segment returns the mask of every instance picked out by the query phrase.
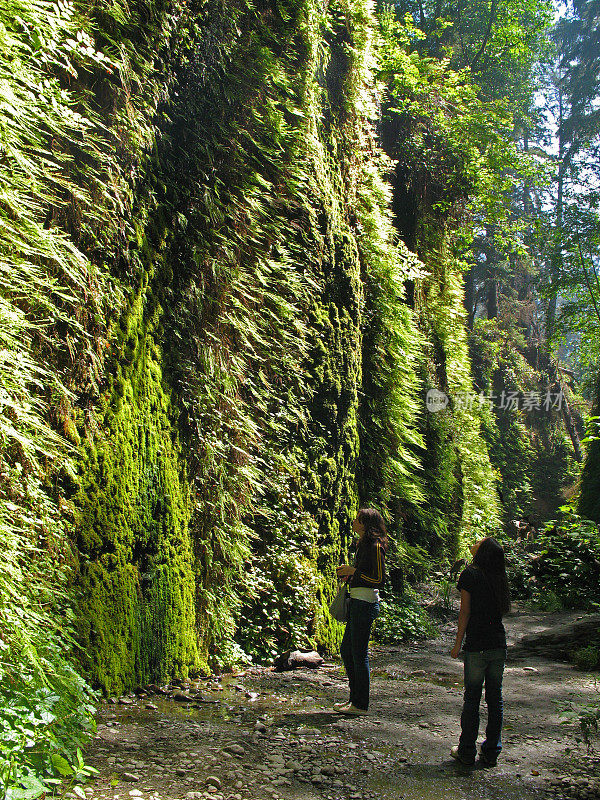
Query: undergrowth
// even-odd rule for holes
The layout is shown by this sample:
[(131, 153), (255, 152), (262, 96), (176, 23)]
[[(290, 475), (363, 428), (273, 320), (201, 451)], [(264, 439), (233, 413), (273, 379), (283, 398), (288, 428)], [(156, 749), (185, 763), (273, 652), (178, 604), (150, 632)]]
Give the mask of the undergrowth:
[(550, 522), (533, 540), (509, 544), (507, 556), (507, 566), (512, 591), (516, 599), (524, 600), (533, 606), (548, 611), (558, 611), (564, 609), (581, 609), (587, 611), (597, 611), (600, 607), (600, 530), (598, 524), (582, 518), (565, 508), (563, 518)]
[(418, 592), (408, 586), (400, 597), (388, 597), (380, 602), (380, 615), (376, 621), (374, 628), (374, 638), (378, 643), (391, 645), (411, 640), (415, 640), (435, 637), (438, 633), (438, 628), (420, 603)]

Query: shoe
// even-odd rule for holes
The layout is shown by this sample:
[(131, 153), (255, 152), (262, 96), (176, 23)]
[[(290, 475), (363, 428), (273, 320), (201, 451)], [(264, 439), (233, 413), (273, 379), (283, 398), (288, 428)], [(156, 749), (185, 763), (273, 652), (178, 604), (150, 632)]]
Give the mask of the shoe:
[(357, 707), (352, 704), (348, 704), (345, 708), (341, 709), (339, 713), (356, 716), (367, 715), (370, 713), (367, 709), (362, 709)]
[(492, 768), (497, 766), (497, 758), (489, 755), (486, 752), (482, 750), (479, 756), (478, 763), (483, 767)]
[(351, 705), (352, 704), (348, 701), (346, 702), (342, 702), (334, 703), (333, 708), (334, 712), (340, 713), (346, 711)]
[(471, 766), (475, 763), (475, 759), (473, 758), (469, 760), (462, 756), (459, 752), (459, 747), (454, 745), (451, 749), (450, 753), (452, 757), (461, 763), (466, 766)]

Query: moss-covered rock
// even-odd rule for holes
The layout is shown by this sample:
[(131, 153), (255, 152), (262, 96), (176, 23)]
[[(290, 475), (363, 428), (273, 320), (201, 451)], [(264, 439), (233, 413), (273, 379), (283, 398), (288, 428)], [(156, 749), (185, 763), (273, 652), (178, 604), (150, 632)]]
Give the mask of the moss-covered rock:
[(185, 461), (172, 409), (169, 387), (164, 374), (163, 354), (153, 339), (161, 315), (160, 307), (147, 300), (150, 289), (141, 291), (121, 322), (121, 344), (116, 343), (112, 360), (117, 372), (108, 380), (104, 403), (104, 424), (88, 447), (83, 447), (80, 490), (75, 499), (78, 510), (77, 541), (80, 563), (79, 590), (82, 598), (78, 626), (89, 674), (107, 693), (117, 693), (136, 684), (188, 675), (188, 670), (199, 666), (198, 636), (196, 629), (193, 554), (188, 525), (192, 511)]
[[(48, 416), (78, 453), (78, 475), (70, 454), (49, 484), (78, 554), (74, 583), (82, 660), (92, 679), (107, 692), (232, 663), (247, 654), (267, 659), (274, 650), (307, 644), (332, 650), (341, 633), (326, 611), (335, 587), (335, 565), (349, 558), (351, 521), (359, 505), (377, 505), (388, 516), (399, 560), (424, 562), (424, 555), (402, 541), (402, 520), (418, 520), (420, 541), (432, 551), (457, 550), (480, 516), (495, 514), (493, 483), (477, 415), (456, 411), (433, 422), (420, 409), (418, 392), (430, 382), (455, 393), (470, 385), (457, 264), (447, 249), (448, 229), (419, 209), (419, 252), (429, 271), (396, 238), (386, 177), (392, 165), (377, 146), (376, 27), (372, 5), (364, 0), (333, 0), (326, 8), (305, 0), (119, 1), (58, 10), (53, 31), (63, 31), (64, 66), (49, 60), (46, 72), (63, 122), (50, 115), (35, 150), (57, 153), (55, 178), (36, 174), (37, 241), (53, 240), (37, 259), (54, 270), (42, 287), (63, 285), (43, 307), (50, 335), (39, 334), (31, 351), (50, 365), (42, 391), (56, 399)], [(418, 275), (419, 304), (405, 303), (405, 281)]]

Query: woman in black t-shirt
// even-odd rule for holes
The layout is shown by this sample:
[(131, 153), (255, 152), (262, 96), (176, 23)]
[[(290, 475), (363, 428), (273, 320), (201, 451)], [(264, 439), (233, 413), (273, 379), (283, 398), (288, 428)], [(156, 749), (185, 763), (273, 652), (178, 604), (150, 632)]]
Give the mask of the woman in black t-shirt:
[(461, 573), (457, 587), (461, 593), (461, 601), (456, 639), (450, 654), (453, 658), (458, 658), (463, 640), (465, 689), (463, 710), (461, 716), (461, 734), (458, 746), (452, 748), (451, 755), (466, 765), (474, 765), (479, 724), (479, 707), (484, 683), (488, 717), (485, 740), (481, 746), (480, 763), (484, 766), (495, 766), (501, 749), (501, 733), (503, 713), (502, 682), (506, 653), (506, 638), (502, 618), (510, 609), (510, 601), (503, 549), (494, 538), (489, 537), (475, 543), (471, 549), (474, 561)]

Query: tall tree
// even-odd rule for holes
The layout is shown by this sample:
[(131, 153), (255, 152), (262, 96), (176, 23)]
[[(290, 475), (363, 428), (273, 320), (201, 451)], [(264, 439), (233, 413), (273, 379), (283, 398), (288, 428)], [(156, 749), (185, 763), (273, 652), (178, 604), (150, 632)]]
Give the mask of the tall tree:
[[(555, 165), (555, 175), (551, 194), (552, 216), (552, 231), (548, 239), (551, 244), (548, 254), (548, 302), (546, 322), (547, 341), (551, 342), (556, 332), (557, 315), (564, 278), (566, 252), (572, 244), (572, 234), (579, 227), (574, 210), (585, 205), (582, 201), (584, 197), (590, 198), (590, 182), (598, 181), (595, 146), (600, 140), (600, 112), (596, 103), (599, 93), (600, 71), (600, 3), (596, 0), (577, 1), (567, 8), (565, 14), (554, 27), (553, 38), (556, 47), (555, 56), (547, 71), (546, 111), (548, 128), (554, 129), (551, 156)], [(568, 205), (569, 227), (564, 225)], [(580, 276), (585, 279), (585, 269)]]

